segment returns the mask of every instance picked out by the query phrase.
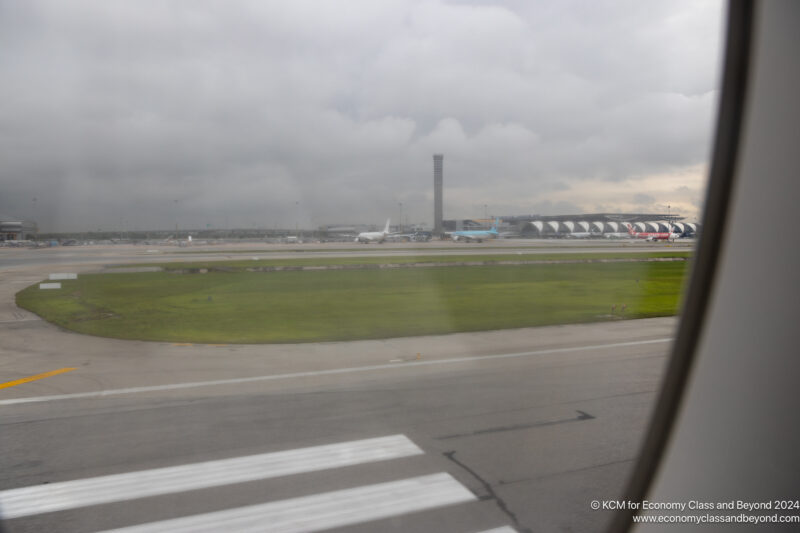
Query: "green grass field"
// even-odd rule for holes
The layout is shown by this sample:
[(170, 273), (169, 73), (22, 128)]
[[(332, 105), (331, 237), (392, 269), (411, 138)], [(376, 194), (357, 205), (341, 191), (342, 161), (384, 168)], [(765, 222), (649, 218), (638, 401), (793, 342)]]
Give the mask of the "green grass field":
[[(167, 272), (81, 275), (78, 280), (62, 282), (61, 290), (40, 290), (36, 284), (17, 293), (17, 304), (64, 328), (92, 335), (141, 340), (208, 343), (284, 343), (382, 338), (521, 327), (672, 315), (677, 312), (687, 261), (422, 268), (391, 270), (342, 270), (270, 272), (212, 272), (205, 274), (179, 274)], [(619, 310), (623, 303), (628, 306), (624, 314)], [(611, 306), (617, 304), (617, 312), (612, 315)]]
[(121, 268), (133, 268), (141, 266), (157, 266), (166, 270), (189, 270), (212, 269), (244, 270), (251, 268), (282, 266), (366, 265), (426, 263), (526, 261), (582, 261), (614, 259), (691, 258), (692, 252), (686, 251), (666, 251), (656, 252), (576, 253), (535, 254), (531, 253), (500, 254), (393, 256), (318, 257), (280, 259), (244, 259), (189, 262), (176, 262), (117, 265)]

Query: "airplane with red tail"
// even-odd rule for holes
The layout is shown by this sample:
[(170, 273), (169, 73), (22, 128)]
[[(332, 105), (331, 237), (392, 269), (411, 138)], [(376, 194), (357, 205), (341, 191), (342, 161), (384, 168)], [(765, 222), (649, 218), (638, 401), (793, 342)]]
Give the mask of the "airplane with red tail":
[(631, 237), (645, 239), (649, 241), (668, 240), (674, 240), (680, 237), (680, 233), (672, 233), (670, 224), (670, 232), (636, 232), (630, 223), (624, 223), (628, 230), (628, 233)]

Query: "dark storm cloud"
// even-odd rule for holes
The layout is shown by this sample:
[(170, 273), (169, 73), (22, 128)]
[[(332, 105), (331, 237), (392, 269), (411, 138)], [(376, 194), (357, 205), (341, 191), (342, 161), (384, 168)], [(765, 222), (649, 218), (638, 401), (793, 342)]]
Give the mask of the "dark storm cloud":
[[(0, 211), (38, 219), (45, 230), (224, 226), (265, 227), (379, 221), (400, 211), (411, 222), (431, 221), (431, 154), (445, 153), (446, 216), (476, 216), (476, 206), (507, 213), (586, 208), (580, 184), (586, 180), (621, 181), (699, 165), (706, 159), (715, 100), (721, 11), (718, 2), (581, 2), (283, 2), (174, 2), (1, 2), (0, 6), (0, 189)], [(571, 200), (551, 200), (547, 194), (568, 190)]]

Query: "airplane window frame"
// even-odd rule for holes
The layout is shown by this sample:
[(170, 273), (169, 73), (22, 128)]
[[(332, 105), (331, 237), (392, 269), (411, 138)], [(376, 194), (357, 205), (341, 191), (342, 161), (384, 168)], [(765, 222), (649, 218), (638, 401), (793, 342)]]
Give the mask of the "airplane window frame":
[[(754, 0), (729, 0), (727, 8), (727, 19), (720, 96), (705, 204), (702, 221), (703, 233), (699, 241), (675, 339), (657, 400), (637, 462), (622, 498), (628, 501), (642, 501), (651, 487), (670, 439), (694, 362), (714, 286), (714, 279), (726, 234), (726, 227), (737, 166), (748, 93), (748, 80), (751, 69), (754, 7)], [(632, 517), (639, 512), (628, 508), (616, 511), (608, 529), (610, 533), (630, 531), (634, 525)]]

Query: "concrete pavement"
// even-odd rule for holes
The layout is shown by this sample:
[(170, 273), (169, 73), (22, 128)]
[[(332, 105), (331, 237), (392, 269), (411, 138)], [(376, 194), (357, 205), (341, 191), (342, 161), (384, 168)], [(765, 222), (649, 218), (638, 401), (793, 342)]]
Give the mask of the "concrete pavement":
[[(0, 371), (0, 383), (69, 366), (76, 370), (1, 390), (0, 397), (0, 514), (8, 495), (21, 488), (121, 475), (140, 480), (139, 472), (334, 445), (401, 436), (422, 452), (414, 455), (344, 465), (274, 477), (254, 473), (254, 478), (154, 495), (131, 492), (127, 499), (106, 502), (88, 499), (83, 505), (10, 517), (2, 523), (6, 531), (98, 531), (148, 524), (161, 531), (170, 525), (196, 529), (199, 523), (244, 525), (249, 515), (263, 531), (277, 530), (280, 515), (303, 531), (319, 527), (340, 531), (483, 531), (506, 526), (518, 531), (601, 531), (610, 514), (589, 509), (589, 501), (617, 498), (629, 473), (655, 397), (676, 321), (668, 318), (373, 341), (292, 345), (174, 345), (87, 337), (63, 331), (14, 308), (11, 295), (51, 268), (33, 266), (0, 271)], [(369, 497), (375, 500), (363, 511), (354, 502)], [(124, 388), (134, 392), (99, 395)]]

